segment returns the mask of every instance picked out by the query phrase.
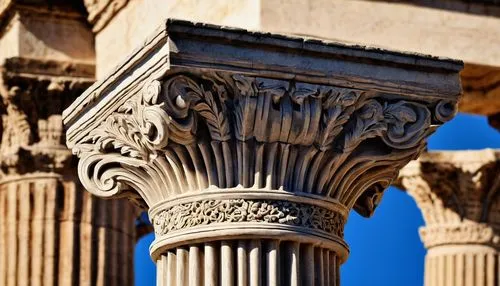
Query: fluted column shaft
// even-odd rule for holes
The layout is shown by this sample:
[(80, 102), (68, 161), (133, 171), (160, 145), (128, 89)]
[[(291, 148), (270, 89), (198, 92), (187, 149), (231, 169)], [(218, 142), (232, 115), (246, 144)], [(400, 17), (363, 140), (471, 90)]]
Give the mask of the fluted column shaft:
[(434, 247), (428, 250), (425, 261), (425, 286), (499, 286), (500, 260), (500, 255), (498, 250), (494, 248), (482, 245), (448, 245), (444, 246)]
[(11, 286), (31, 285), (35, 286), (72, 285), (133, 285), (133, 254), (135, 242), (135, 229), (133, 223), (136, 213), (128, 201), (121, 200), (106, 202), (82, 191), (81, 185), (73, 179), (68, 179), (54, 173), (39, 173), (40, 174), (10, 176), (2, 179), (0, 186), (0, 285)]
[(232, 286), (239, 286), (248, 285), (252, 286), (301, 285), (334, 286), (339, 285), (339, 259), (333, 251), (312, 244), (268, 239), (244, 239), (219, 242), (214, 242), (195, 244), (188, 246), (175, 248), (161, 255), (157, 262), (158, 278), (157, 286), (207, 286), (211, 285)]

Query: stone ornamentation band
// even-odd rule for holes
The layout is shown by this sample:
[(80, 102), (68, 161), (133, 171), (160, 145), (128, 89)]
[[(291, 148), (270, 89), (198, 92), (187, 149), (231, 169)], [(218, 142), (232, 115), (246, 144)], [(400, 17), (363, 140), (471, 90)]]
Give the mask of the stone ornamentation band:
[(251, 222), (279, 224), (302, 227), (326, 232), (343, 238), (343, 230), (345, 222), (344, 217), (340, 213), (318, 206), (282, 200), (230, 199), (209, 199), (178, 204), (158, 212), (153, 221), (155, 232), (157, 236), (163, 236), (175, 231), (178, 231), (198, 226), (203, 226), (215, 224), (227, 224), (239, 222)]

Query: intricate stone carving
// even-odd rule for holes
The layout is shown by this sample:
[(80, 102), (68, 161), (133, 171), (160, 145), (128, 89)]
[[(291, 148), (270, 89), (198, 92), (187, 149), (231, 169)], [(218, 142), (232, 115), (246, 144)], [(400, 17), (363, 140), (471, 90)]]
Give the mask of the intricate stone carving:
[[(158, 285), (185, 284), (187, 269), (201, 269), (189, 278), (193, 286), (199, 278), (213, 285), (234, 283), (237, 272), (239, 285), (261, 284), (258, 272), (264, 266), (270, 285), (301, 283), (308, 286), (327, 277), (320, 267), (331, 269), (332, 285), (338, 281), (338, 266), (348, 258), (348, 247), (342, 237), (343, 226), (350, 210), (354, 208), (363, 215), (370, 216), (380, 201), (383, 192), (397, 176), (399, 169), (418, 156), (425, 146), (426, 137), (455, 114), (457, 98), (460, 92), (458, 81), (460, 63), (415, 55), (407, 55), (335, 44), (178, 21), (168, 21), (107, 78), (97, 83), (76, 100), (64, 114), (68, 145), (79, 158), (79, 176), (86, 189), (100, 197), (131, 197), (147, 206), (156, 229), (156, 237), (150, 248), (151, 255), (163, 273), (158, 279)], [(299, 256), (314, 266), (297, 268)], [(246, 268), (251, 272), (246, 279)]]
[(344, 217), (339, 213), (317, 206), (286, 201), (270, 200), (227, 199), (225, 200), (204, 200), (180, 204), (171, 207), (160, 212), (152, 219), (156, 235), (161, 236), (173, 231), (183, 230), (187, 228), (218, 223), (245, 222), (260, 222), (299, 226), (322, 231), (343, 237)]
[[(62, 170), (72, 157), (71, 153), (63, 144), (65, 139), (63, 131), (61, 114), (63, 108), (92, 83), (91, 69), (86, 65), (73, 64), (53, 61), (31, 60), (20, 58), (10, 58), (5, 60), (4, 64), (1, 69), (0, 92), (2, 99), (2, 130), (0, 150), (0, 166), (4, 173), (24, 173), (29, 171), (56, 170)], [(40, 75), (42, 71), (49, 74)]]
[(414, 197), (422, 212), (427, 225), (461, 224), (467, 221), (485, 223), (500, 221), (499, 211), (494, 208), (500, 204), (499, 199), (500, 179), (498, 175), (500, 171), (499, 157), (498, 152), (490, 150), (482, 151), (445, 152), (437, 153), (425, 153), (420, 160), (410, 163), (402, 172), (397, 184)]
[(500, 236), (496, 234), (494, 229), (486, 224), (468, 223), (461, 223), (463, 224), (440, 225), (434, 225), (420, 228), (420, 234), (421, 238), (424, 243), (426, 248), (429, 248), (441, 245), (458, 244), (471, 244), (500, 245)]
[[(428, 251), (426, 257), (425, 286), (435, 286), (445, 284), (454, 285), (458, 283), (466, 286), (484, 285), (485, 281), (490, 281), (486, 284), (493, 284), (499, 279), (498, 264), (498, 249), (500, 249), (500, 198), (499, 194), (500, 186), (500, 152), (492, 150), (476, 151), (438, 152), (424, 153), (418, 161), (414, 161), (402, 169), (397, 185), (406, 190), (415, 200), (423, 215), (426, 225), (420, 229), (420, 236)], [(467, 271), (463, 269), (475, 269), (475, 271)]]
[[(283, 188), (288, 191), (312, 193), (337, 199), (349, 207), (354, 206), (361, 214), (369, 216), (378, 204), (382, 192), (397, 175), (398, 169), (417, 156), (424, 146), (423, 139), (434, 129), (430, 126), (448, 119), (454, 106), (437, 102), (433, 113), (423, 104), (386, 98), (382, 95), (359, 90), (225, 74), (175, 75), (162, 82), (153, 81), (144, 85), (141, 96), (124, 104), (73, 150), (80, 156), (80, 177), (86, 188), (100, 196), (112, 196), (130, 187), (137, 190), (157, 190), (140, 196), (149, 204), (158, 199), (153, 197), (166, 189), (167, 193), (200, 191), (212, 185), (223, 188), (238, 186), (277, 189)], [(169, 179), (159, 181), (158, 175)], [(349, 158), (356, 152), (356, 159)], [(122, 165), (115, 169), (117, 161)], [(264, 165), (262, 157), (268, 158)]]

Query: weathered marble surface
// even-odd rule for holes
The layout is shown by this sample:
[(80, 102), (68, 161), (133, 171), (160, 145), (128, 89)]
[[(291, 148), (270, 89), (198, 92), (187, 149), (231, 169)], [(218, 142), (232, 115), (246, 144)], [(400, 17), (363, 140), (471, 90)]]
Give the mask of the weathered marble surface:
[(158, 285), (201, 285), (203, 281), (217, 285), (277, 285), (280, 281), (284, 285), (338, 285), (340, 264), (346, 261), (349, 249), (343, 239), (343, 230), (349, 211), (353, 208), (364, 216), (370, 216), (379, 203), (383, 192), (397, 176), (399, 169), (418, 156), (425, 147), (425, 139), (439, 126), (453, 117), (461, 90), (458, 73), (462, 67), (462, 62), (414, 54), (404, 54), (378, 49), (173, 20), (168, 20), (108, 76), (91, 87), (64, 112), (67, 144), (79, 158), (78, 174), (85, 188), (95, 195), (110, 198), (127, 197), (147, 207), (155, 230), (155, 239), (150, 250), (158, 268)]

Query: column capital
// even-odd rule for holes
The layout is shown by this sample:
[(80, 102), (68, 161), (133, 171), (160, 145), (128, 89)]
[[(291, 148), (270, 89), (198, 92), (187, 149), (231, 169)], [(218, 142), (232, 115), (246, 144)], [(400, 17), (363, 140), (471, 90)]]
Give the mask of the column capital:
[(425, 139), (439, 126), (454, 116), (460, 90), (458, 75), (462, 63), (412, 54), (401, 54), (382, 50), (225, 28), (216, 26), (169, 20), (109, 76), (91, 87), (70, 106), (63, 115), (67, 130), (67, 145), (80, 157), (78, 173), (83, 184), (93, 194), (103, 197), (129, 197), (141, 201), (149, 207), (156, 234), (153, 256), (184, 243), (209, 239), (261, 237), (275, 238), (301, 237), (301, 242), (318, 243), (332, 249), (345, 261), (348, 246), (342, 241), (343, 227), (350, 209), (354, 208), (363, 216), (370, 216), (378, 204), (384, 191), (397, 176), (399, 169), (418, 156), (425, 146)]
[(407, 191), (415, 200), (422, 212), (426, 225), (421, 231), (421, 237), (427, 247), (446, 244), (490, 244), (500, 246), (500, 202), (498, 194), (500, 187), (500, 152), (489, 149), (478, 151), (457, 151), (424, 153), (419, 160), (411, 162), (401, 171), (398, 185)]
[(0, 94), (2, 98), (1, 112), (2, 116), (2, 133), (0, 149), (0, 167), (4, 174), (16, 174), (37, 171), (52, 171), (63, 170), (73, 156), (64, 144), (64, 135), (61, 114), (65, 106), (93, 83), (94, 66), (88, 64), (26, 58), (22, 57), (5, 58), (0, 70)]

